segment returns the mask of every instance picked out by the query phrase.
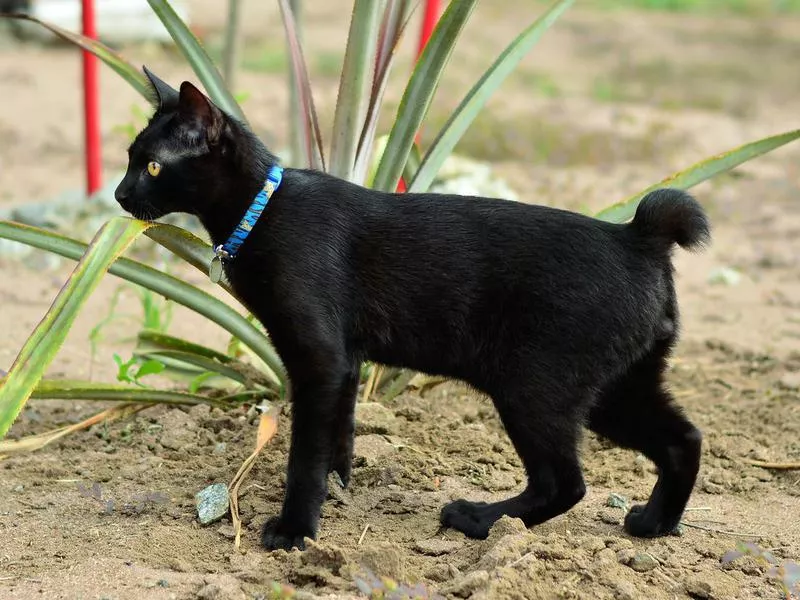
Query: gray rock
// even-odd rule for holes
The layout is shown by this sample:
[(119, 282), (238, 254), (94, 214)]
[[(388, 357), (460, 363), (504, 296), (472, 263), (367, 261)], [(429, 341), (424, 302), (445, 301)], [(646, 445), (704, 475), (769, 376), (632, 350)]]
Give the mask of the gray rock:
[(397, 418), (393, 412), (379, 403), (374, 402), (356, 403), (355, 414), (355, 431), (356, 435), (370, 434), (393, 434), (397, 432), (398, 424)]
[(229, 497), (227, 487), (224, 483), (217, 483), (209, 486), (199, 492), (195, 496), (195, 500), (197, 507), (198, 520), (203, 526), (214, 522), (222, 518), (227, 514), (229, 507)]
[(217, 533), (224, 537), (228, 539), (234, 539), (236, 535), (236, 531), (233, 525), (227, 524), (223, 524), (217, 529)]
[(627, 509), (629, 505), (629, 502), (627, 498), (619, 494), (611, 492), (606, 501), (606, 506), (614, 508)]
[(636, 572), (647, 572), (658, 567), (660, 563), (651, 555), (645, 552), (636, 552), (630, 561), (627, 565)]

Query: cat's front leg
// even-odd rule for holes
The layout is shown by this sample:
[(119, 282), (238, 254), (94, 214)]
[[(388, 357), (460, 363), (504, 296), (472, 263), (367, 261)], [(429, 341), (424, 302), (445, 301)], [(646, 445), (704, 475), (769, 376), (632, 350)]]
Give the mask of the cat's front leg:
[(279, 549), (304, 548), (304, 537), (315, 539), (322, 505), (327, 495), (327, 477), (337, 453), (337, 435), (340, 405), (344, 392), (351, 389), (350, 370), (336, 367), (338, 360), (328, 356), (322, 365), (319, 360), (307, 362), (302, 368), (288, 369), (292, 386), (292, 428), (285, 497), (280, 515), (267, 521), (262, 531), (262, 545), (269, 550)]

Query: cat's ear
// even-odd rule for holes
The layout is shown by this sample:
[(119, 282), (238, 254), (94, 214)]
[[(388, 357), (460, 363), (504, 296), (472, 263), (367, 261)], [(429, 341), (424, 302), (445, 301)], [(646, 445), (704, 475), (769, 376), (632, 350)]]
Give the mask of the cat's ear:
[(181, 85), (179, 94), (178, 113), (181, 119), (189, 126), (198, 129), (198, 133), (204, 134), (209, 144), (214, 145), (219, 141), (224, 125), (224, 117), (220, 109), (215, 106), (207, 97), (190, 82), (184, 81)]
[(169, 110), (173, 109), (177, 106), (179, 97), (179, 92), (170, 86), (154, 74), (145, 66), (143, 66), (143, 71), (150, 82), (152, 88), (155, 95), (156, 104), (159, 110)]

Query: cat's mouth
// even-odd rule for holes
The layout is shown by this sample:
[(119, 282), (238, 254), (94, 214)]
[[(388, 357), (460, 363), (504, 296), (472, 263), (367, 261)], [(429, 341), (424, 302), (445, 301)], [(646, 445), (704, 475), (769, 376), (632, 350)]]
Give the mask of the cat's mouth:
[(167, 213), (146, 202), (138, 202), (134, 203), (126, 199), (124, 200), (118, 200), (121, 207), (135, 218), (140, 220), (151, 221), (155, 220)]

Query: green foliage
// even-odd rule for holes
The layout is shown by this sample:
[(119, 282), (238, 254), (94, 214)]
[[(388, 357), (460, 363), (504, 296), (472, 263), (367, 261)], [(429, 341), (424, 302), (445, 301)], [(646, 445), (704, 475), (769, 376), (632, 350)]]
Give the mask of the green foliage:
[[(469, 0), (450, 3), (413, 70), (387, 136), (377, 136), (379, 117), (394, 57), (415, 2), (408, 0), (355, 0), (327, 160), (297, 24), (287, 0), (278, 0), (288, 43), (288, 55), (297, 105), (292, 107), (298, 139), (292, 158), (297, 165), (332, 171), (340, 177), (385, 190), (393, 190), (401, 174), (409, 182), (411, 191), (426, 192), (444, 161), (473, 124), (487, 102), (546, 31), (574, 1), (557, 0), (511, 42), (476, 83), (440, 129), (431, 133), (433, 141), (424, 152), (413, 142), (433, 102), (443, 72), (476, 2)], [(265, 332), (249, 318), (204, 291), (167, 274), (119, 255), (141, 232), (205, 274), (212, 254), (209, 245), (177, 227), (159, 224), (146, 224), (128, 219), (112, 219), (89, 245), (39, 229), (0, 221), (0, 236), (80, 261), (49, 312), (25, 344), (7, 377), (0, 381), (0, 438), (4, 435), (30, 395), (42, 392), (42, 375), (63, 342), (86, 297), (108, 271), (194, 311), (227, 330), (233, 337), (226, 355), (164, 334), (170, 317), (147, 292), (143, 296), (143, 334), (131, 360), (118, 359), (120, 380), (128, 383), (128, 390), (106, 389), (104, 393), (117, 399), (136, 396), (143, 399), (140, 378), (156, 373), (173, 376), (182, 375), (192, 393), (224, 379), (241, 385), (245, 391), (227, 398), (269, 393), (284, 395), (286, 386), (284, 369)], [(243, 121), (244, 113), (203, 46), (165, 0), (147, 0), (174, 39), (177, 46), (215, 103)], [(659, 183), (688, 188), (799, 138), (798, 130), (748, 144), (702, 162)], [(30, 18), (69, 41), (97, 55), (146, 98), (151, 93), (140, 71), (105, 45)], [(409, 380), (408, 372), (373, 367), (363, 370), (373, 390), (388, 390), (389, 395), (399, 393)], [(619, 223), (631, 217), (644, 191), (601, 212), (598, 216)], [(93, 397), (91, 383), (82, 388), (71, 381), (69, 390), (61, 392), (50, 382), (47, 393), (56, 397), (73, 397), (82, 390)], [(152, 396), (182, 402), (204, 401), (201, 396), (152, 391)], [(378, 591), (386, 597), (403, 587), (384, 581)], [(543, 81), (539, 87), (545, 95), (559, 93), (553, 81)], [(546, 154), (558, 142), (555, 135), (539, 153)], [(244, 356), (254, 359), (254, 368), (237, 359)], [(135, 132), (134, 125), (123, 130), (130, 138)], [(797, 0), (782, 3), (790, 8)], [(232, 292), (224, 281), (220, 286)], [(598, 90), (607, 95), (614, 91)]]
[(118, 367), (118, 372), (116, 377), (118, 381), (137, 385), (141, 387), (149, 387), (140, 382), (140, 378), (150, 375), (162, 373), (166, 368), (165, 364), (153, 359), (142, 359), (136, 356), (132, 356), (129, 360), (124, 361), (118, 354), (114, 353), (113, 358)]

